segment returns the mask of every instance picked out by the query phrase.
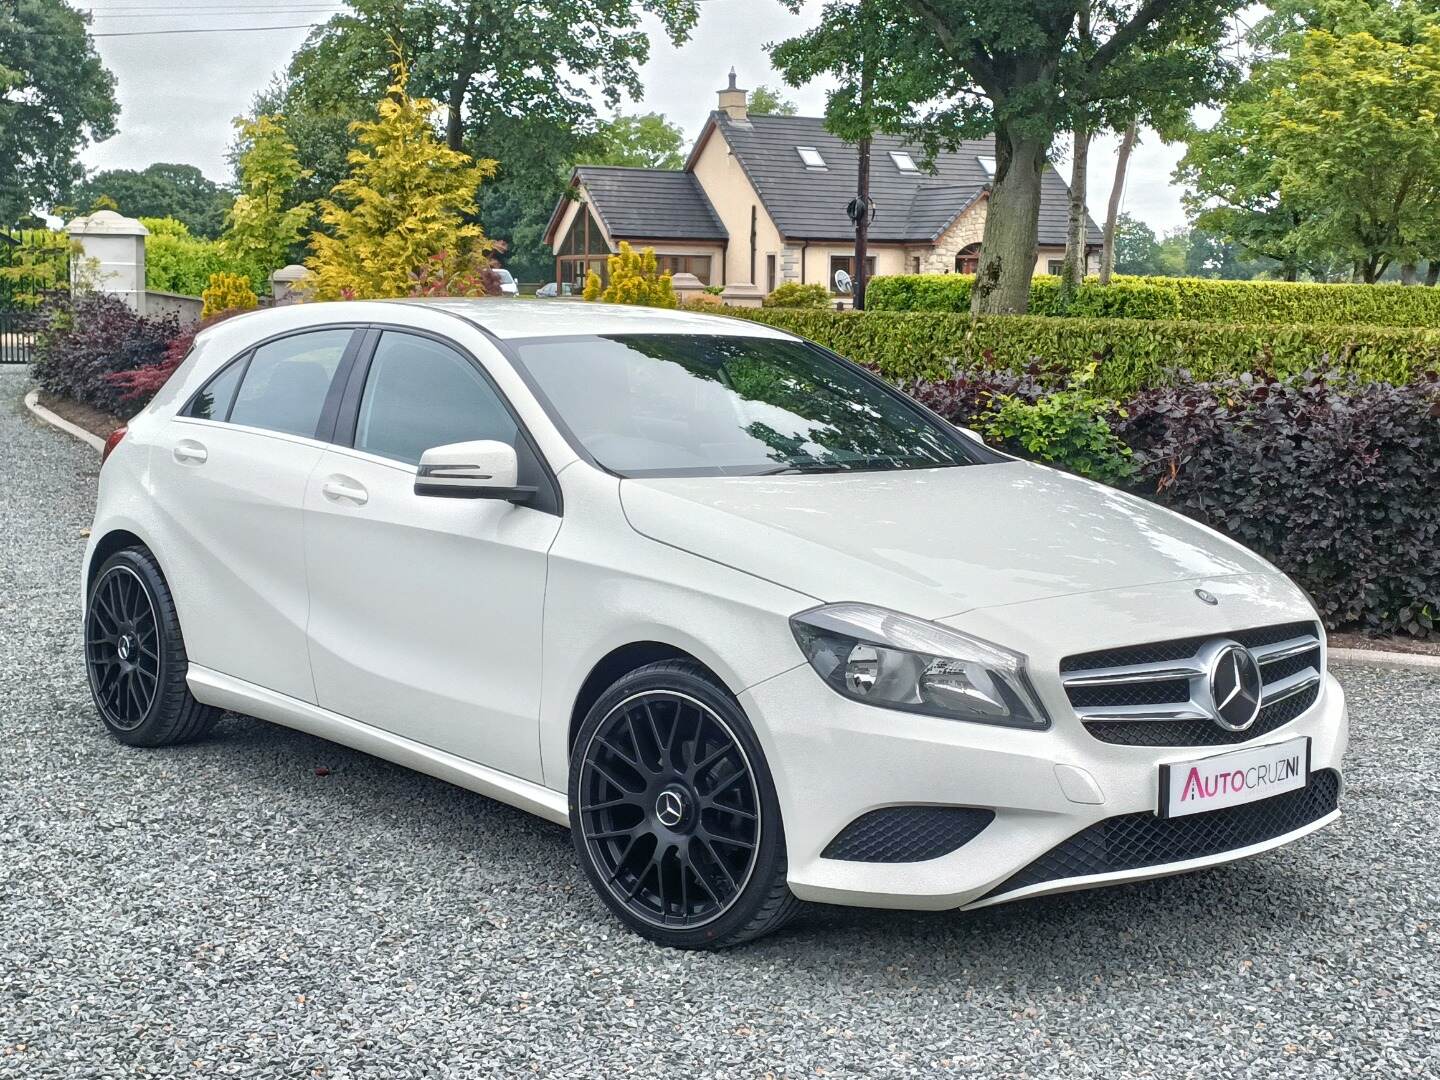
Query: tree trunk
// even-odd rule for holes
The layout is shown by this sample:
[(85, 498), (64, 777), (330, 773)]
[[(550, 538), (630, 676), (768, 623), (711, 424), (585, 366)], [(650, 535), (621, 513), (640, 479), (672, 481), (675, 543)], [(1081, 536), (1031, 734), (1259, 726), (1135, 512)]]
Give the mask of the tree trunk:
[(1428, 287), (1436, 287), (1437, 283), (1440, 283), (1440, 259), (1435, 259), (1431, 258), (1428, 262), (1425, 284)]
[(1416, 261), (1408, 261), (1402, 264), (1400, 274), (1401, 284), (1407, 286), (1412, 286), (1416, 284), (1418, 279), (1418, 266)]
[(1133, 123), (1125, 129), (1117, 154), (1115, 174), (1107, 209), (1107, 214), (1103, 232), (1103, 241), (1099, 279), (1102, 285), (1109, 284), (1115, 261), (1115, 237), (1121, 201), (1123, 194), (1128, 163), (1138, 135), (1138, 125)]
[(1068, 209), (1066, 245), (1060, 290), (1060, 305), (1062, 312), (1068, 308), (1085, 277), (1087, 258), (1086, 195), (1090, 133), (1082, 122), (1077, 122), (1073, 137), (1073, 152)]
[(980, 260), (972, 295), (972, 314), (1023, 314), (1028, 308), (1030, 286), (1036, 259), (1041, 181), (1047, 146), (1044, 140), (1015, 132), (1008, 123), (1001, 122), (996, 130), (996, 173), (989, 197)]

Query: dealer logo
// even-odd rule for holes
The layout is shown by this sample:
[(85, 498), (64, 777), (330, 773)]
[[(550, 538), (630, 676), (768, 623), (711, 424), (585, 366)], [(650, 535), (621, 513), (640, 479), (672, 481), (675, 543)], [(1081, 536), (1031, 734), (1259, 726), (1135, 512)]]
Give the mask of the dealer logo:
[(1221, 728), (1235, 732), (1247, 730), (1258, 717), (1261, 705), (1263, 682), (1259, 666), (1252, 653), (1241, 645), (1228, 642), (1216, 652), (1210, 663), (1208, 684), (1212, 717)]

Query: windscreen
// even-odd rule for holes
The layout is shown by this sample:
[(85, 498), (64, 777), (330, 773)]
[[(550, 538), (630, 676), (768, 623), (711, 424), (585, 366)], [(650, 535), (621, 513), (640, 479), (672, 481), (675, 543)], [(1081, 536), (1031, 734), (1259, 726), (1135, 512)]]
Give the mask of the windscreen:
[(960, 436), (933, 420), (902, 396), (804, 342), (740, 336), (657, 334), (628, 334), (520, 342), (515, 346), (519, 361), (557, 419), (600, 465), (623, 476), (747, 475), (930, 468), (971, 464), (977, 459)]

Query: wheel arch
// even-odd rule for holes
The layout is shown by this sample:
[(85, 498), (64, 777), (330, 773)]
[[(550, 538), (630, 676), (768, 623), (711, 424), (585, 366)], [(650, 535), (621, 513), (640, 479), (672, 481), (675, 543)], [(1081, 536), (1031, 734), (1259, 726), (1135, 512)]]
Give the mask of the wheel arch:
[(572, 705), (566, 744), (568, 750), (573, 750), (579, 729), (591, 708), (610, 686), (631, 672), (652, 663), (668, 660), (685, 660), (695, 663), (721, 687), (733, 695), (733, 691), (711, 666), (689, 651), (670, 643), (654, 640), (632, 641), (613, 649), (594, 664), (583, 681)]
[(84, 585), (84, 602), (88, 603), (89, 594), (97, 572), (112, 555), (127, 548), (136, 546), (143, 547), (154, 555), (153, 551), (142, 537), (126, 528), (117, 527), (108, 531), (93, 543), (85, 570)]

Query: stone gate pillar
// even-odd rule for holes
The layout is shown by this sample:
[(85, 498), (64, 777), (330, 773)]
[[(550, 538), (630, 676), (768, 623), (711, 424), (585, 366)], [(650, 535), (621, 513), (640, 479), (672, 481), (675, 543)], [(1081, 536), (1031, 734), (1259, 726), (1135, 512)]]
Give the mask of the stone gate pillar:
[(82, 251), (71, 257), (71, 290), (83, 286), (119, 296), (138, 314), (145, 315), (145, 239), (149, 230), (136, 219), (126, 217), (112, 210), (101, 210), (89, 215), (75, 218), (64, 229), (70, 237), (78, 242)]

